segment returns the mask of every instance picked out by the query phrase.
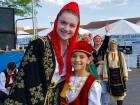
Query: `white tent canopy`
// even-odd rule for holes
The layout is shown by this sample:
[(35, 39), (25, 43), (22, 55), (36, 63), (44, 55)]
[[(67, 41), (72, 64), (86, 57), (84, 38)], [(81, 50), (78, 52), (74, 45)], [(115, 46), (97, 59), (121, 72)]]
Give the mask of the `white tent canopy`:
[[(113, 35), (119, 35), (134, 34), (140, 34), (140, 26), (137, 25), (132, 23), (125, 20), (120, 20), (111, 24), (110, 25), (110, 34)], [(93, 33), (98, 34), (105, 35), (105, 27), (102, 27), (102, 28), (95, 30), (92, 31)]]
[(89, 30), (81, 28), (79, 28), (79, 34), (84, 34), (91, 33)]
[(25, 36), (29, 35), (30, 35), (30, 34), (24, 31), (17, 31), (17, 36), (23, 35), (27, 35)]

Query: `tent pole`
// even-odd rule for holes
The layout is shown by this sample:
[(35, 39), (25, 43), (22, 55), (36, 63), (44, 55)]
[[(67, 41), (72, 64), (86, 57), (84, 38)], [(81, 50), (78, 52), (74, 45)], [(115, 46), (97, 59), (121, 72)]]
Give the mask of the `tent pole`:
[(32, 0), (32, 18), (33, 32), (34, 38), (37, 39), (37, 23), (36, 12), (37, 14), (36, 9), (36, 4), (35, 0)]

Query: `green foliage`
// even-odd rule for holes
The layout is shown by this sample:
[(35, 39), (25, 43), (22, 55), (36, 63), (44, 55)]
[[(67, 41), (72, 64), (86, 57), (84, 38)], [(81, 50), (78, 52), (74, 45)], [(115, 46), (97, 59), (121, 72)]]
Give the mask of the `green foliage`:
[[(15, 14), (20, 16), (31, 15), (32, 11), (32, 0), (4, 0), (0, 0), (0, 7), (5, 7), (14, 8), (15, 10)], [(33, 0), (35, 2), (36, 6), (37, 7), (41, 7), (41, 5), (39, 5), (40, 0)]]

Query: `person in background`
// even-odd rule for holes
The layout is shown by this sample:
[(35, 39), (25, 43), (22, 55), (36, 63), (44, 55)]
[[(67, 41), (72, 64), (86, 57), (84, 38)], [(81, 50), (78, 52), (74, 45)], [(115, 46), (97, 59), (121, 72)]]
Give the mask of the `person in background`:
[(92, 35), (91, 33), (87, 33), (82, 35), (82, 39), (81, 40), (88, 42), (90, 45), (92, 38), (93, 40)]
[(69, 72), (67, 72), (66, 76), (70, 77), (68, 79), (67, 77), (65, 84), (61, 93), (61, 98), (62, 100), (61, 105), (101, 105), (100, 101), (101, 93), (101, 87), (100, 83), (96, 81), (95, 77), (86, 70), (87, 65), (89, 65), (92, 60), (92, 53), (93, 49), (92, 46), (85, 41), (78, 41), (74, 46), (72, 50), (71, 58), (69, 59), (70, 63), (68, 68)]
[(110, 27), (111, 26), (107, 25), (105, 27), (106, 34), (104, 39), (102, 43), (102, 39), (100, 35), (98, 35), (94, 36), (93, 40), (94, 44), (93, 49), (94, 47), (93, 54), (93, 59), (94, 57), (93, 61), (96, 66), (97, 74), (97, 81), (98, 79), (102, 87), (101, 101), (101, 105), (108, 105), (109, 103), (109, 94), (107, 88), (108, 87), (106, 83), (105, 81), (104, 83), (103, 76), (104, 67), (103, 69), (104, 61), (104, 56), (107, 51), (108, 45), (110, 39), (110, 35), (109, 30), (110, 32)]
[(27, 48), (24, 56), (19, 67), (19, 70), (16, 78), (16, 82), (14, 83), (11, 91), (9, 96), (5, 101), (5, 105), (56, 105), (60, 105), (60, 93), (63, 86), (66, 72), (66, 60), (67, 56), (71, 50), (71, 48), (76, 41), (77, 41), (78, 33), (80, 22), (80, 14), (78, 4), (75, 2), (70, 2), (63, 7), (58, 14), (54, 23), (54, 25), (53, 29), (47, 36), (43, 38), (39, 38), (31, 42)]
[(117, 100), (117, 105), (122, 105), (123, 103), (123, 101), (126, 95), (126, 82), (128, 79), (128, 73), (127, 66), (125, 61), (124, 54), (122, 52), (118, 51), (118, 42), (114, 39), (110, 41), (109, 46), (109, 50), (107, 54), (106, 52), (105, 59), (105, 63), (104, 68), (105, 68), (104, 72), (104, 76), (103, 76), (105, 81), (108, 82), (109, 87), (109, 91), (112, 96)]
[(7, 65), (7, 69), (1, 72), (0, 75), (0, 101), (3, 103), (6, 98), (9, 94), (9, 92), (14, 81), (16, 76), (16, 63), (14, 62), (9, 62)]

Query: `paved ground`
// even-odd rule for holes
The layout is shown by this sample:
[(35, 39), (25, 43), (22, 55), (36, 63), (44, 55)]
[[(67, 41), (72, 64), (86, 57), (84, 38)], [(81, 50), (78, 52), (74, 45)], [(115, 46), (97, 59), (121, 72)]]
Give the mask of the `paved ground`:
[[(122, 105), (140, 105), (140, 69), (132, 69), (132, 71), (129, 71), (129, 79), (127, 84), (128, 94), (124, 101), (124, 104)], [(117, 105), (115, 100), (111, 98), (111, 100), (110, 105)]]

